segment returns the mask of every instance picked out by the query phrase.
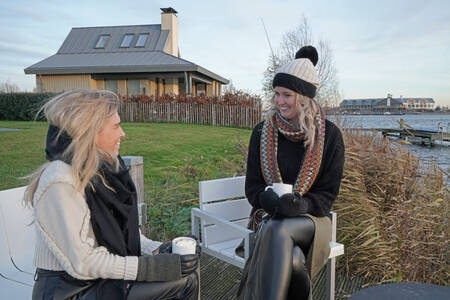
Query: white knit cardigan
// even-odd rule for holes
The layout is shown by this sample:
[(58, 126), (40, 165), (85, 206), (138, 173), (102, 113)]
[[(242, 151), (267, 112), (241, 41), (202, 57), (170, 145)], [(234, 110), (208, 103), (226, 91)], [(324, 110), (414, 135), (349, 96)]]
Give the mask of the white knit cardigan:
[[(59, 271), (63, 270), (75, 278), (86, 280), (99, 278), (114, 279), (135, 280), (137, 274), (138, 258), (134, 256), (121, 256), (110, 253), (105, 247), (99, 246), (93, 232), (90, 217), (90, 211), (83, 195), (76, 189), (72, 175), (71, 166), (61, 161), (52, 161), (41, 175), (37, 189), (34, 195), (34, 208), (36, 235), (36, 243), (34, 261), (35, 266), (42, 269)], [(140, 234), (142, 253), (148, 255), (162, 243), (153, 241)]]

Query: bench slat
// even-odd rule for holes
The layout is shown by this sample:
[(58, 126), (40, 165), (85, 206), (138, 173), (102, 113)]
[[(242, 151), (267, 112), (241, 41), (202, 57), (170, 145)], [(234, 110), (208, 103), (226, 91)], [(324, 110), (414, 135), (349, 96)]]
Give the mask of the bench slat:
[(208, 204), (204, 204), (202, 210), (206, 211), (218, 217), (228, 220), (234, 220), (248, 218), (250, 214), (252, 207), (249, 203), (247, 199), (239, 199), (237, 200), (225, 201), (212, 203)]
[(213, 202), (219, 200), (229, 199), (239, 197), (245, 197), (245, 176), (239, 176), (241, 177), (236, 177), (204, 181), (199, 181), (199, 190), (200, 208), (203, 209), (203, 203)]

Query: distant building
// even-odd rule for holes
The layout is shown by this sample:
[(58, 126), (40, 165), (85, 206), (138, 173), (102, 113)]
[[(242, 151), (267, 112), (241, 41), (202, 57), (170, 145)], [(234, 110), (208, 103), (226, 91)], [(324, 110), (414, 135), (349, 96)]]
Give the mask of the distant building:
[(395, 113), (400, 113), (409, 111), (413, 110), (417, 111), (434, 110), (435, 108), (435, 101), (431, 98), (392, 98), (392, 95), (388, 94), (386, 98), (357, 99), (344, 99), (340, 104), (340, 111), (347, 113), (382, 113), (386, 112)]
[(181, 58), (178, 46), (178, 21), (177, 12), (172, 8), (162, 8), (161, 24), (149, 25), (92, 27), (73, 28), (56, 54), (49, 57), (25, 69), (25, 74), (36, 74), (36, 89), (41, 92), (59, 92), (78, 88), (93, 89), (105, 89), (113, 91), (120, 95), (144, 94), (150, 96), (156, 96), (164, 94), (205, 94), (209, 96), (217, 96), (221, 94), (222, 84), (228, 84), (228, 80), (196, 64)]
[(434, 110), (435, 108), (435, 103), (433, 98), (401, 98), (404, 107), (408, 109), (421, 110)]

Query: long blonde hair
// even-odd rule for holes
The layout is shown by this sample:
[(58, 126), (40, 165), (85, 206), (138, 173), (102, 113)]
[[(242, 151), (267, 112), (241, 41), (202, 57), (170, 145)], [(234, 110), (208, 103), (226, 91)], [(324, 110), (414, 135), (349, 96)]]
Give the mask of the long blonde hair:
[[(298, 116), (300, 125), (300, 129), (304, 131), (305, 135), (305, 145), (311, 147), (314, 145), (314, 141), (316, 132), (316, 126), (314, 122), (315, 120), (316, 114), (320, 111), (320, 107), (315, 100), (306, 96), (296, 93), (296, 105), (298, 109)], [(269, 111), (267, 115), (268, 120), (271, 120), (274, 114), (279, 113), (275, 101), (275, 96), (271, 98)]]
[[(104, 180), (98, 172), (102, 160), (106, 160), (113, 163), (112, 164), (117, 171), (119, 164), (117, 157), (111, 153), (102, 150), (98, 148), (95, 141), (98, 132), (104, 127), (106, 120), (117, 112), (120, 102), (118, 96), (112, 92), (101, 90), (73, 90), (61, 94), (51, 99), (40, 108), (38, 115), (43, 111), (49, 123), (59, 128), (60, 132), (64, 131), (73, 139), (63, 154), (63, 158), (71, 158), (71, 163), (75, 185), (82, 194), (93, 176), (98, 175)], [(29, 182), (24, 197), (24, 204), (32, 207), (34, 194), (37, 188), (41, 174), (50, 163), (45, 163), (34, 172), (28, 176)]]

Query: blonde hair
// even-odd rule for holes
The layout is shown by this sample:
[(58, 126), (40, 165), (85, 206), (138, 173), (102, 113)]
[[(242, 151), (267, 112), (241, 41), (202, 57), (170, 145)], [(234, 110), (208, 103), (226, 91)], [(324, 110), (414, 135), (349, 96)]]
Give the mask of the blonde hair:
[[(315, 118), (317, 114), (320, 110), (320, 107), (315, 100), (306, 96), (296, 93), (296, 105), (298, 109), (298, 117), (300, 125), (300, 129), (304, 131), (305, 135), (305, 145), (311, 147), (314, 145), (314, 141), (316, 132)], [(274, 114), (279, 113), (275, 101), (275, 95), (271, 99), (269, 111), (267, 115), (270, 121)]]
[[(61, 129), (56, 138), (57, 140), (60, 136), (61, 132), (64, 131), (73, 139), (62, 155), (65, 159), (70, 158), (75, 185), (82, 194), (94, 175), (99, 175), (104, 183), (104, 179), (98, 172), (102, 160), (106, 160), (112, 163), (113, 167), (117, 170), (119, 166), (118, 158), (112, 153), (99, 149), (96, 144), (96, 137), (98, 132), (103, 129), (108, 118), (114, 115), (118, 110), (120, 101), (116, 94), (112, 92), (103, 90), (73, 90), (61, 94), (51, 99), (41, 107), (37, 115), (44, 111), (45, 116), (49, 123)], [(29, 182), (24, 197), (24, 204), (32, 207), (34, 194), (37, 188), (41, 174), (50, 163), (45, 163), (34, 172), (28, 176)]]

